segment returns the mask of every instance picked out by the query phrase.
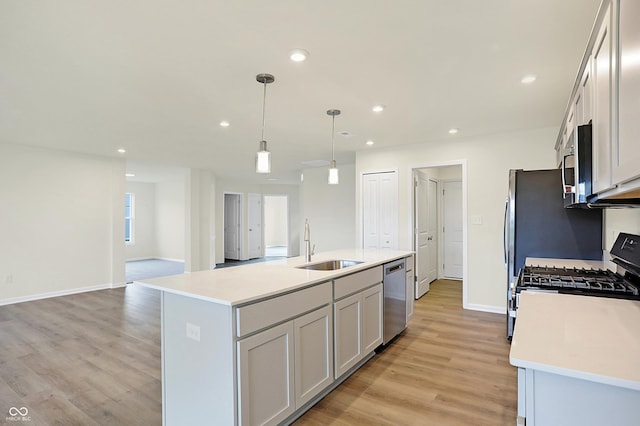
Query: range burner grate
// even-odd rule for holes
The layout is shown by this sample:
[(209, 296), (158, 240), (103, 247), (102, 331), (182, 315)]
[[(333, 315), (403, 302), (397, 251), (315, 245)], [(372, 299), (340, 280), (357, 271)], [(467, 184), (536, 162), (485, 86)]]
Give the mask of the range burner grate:
[(612, 293), (628, 294), (637, 296), (639, 292), (638, 288), (628, 282), (619, 274), (610, 271), (599, 269), (569, 268), (558, 268), (542, 266), (528, 266), (523, 269), (519, 285), (523, 287), (534, 287), (546, 289), (581, 290), (593, 292)]

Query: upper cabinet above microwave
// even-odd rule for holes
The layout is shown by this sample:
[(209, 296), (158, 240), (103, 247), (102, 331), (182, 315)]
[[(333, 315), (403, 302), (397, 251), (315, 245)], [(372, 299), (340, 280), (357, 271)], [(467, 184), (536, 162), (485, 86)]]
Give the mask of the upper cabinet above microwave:
[(556, 145), (559, 164), (566, 152), (568, 137), (575, 132), (576, 126), (592, 123), (592, 153), (593, 187), (591, 201), (601, 201), (605, 199), (629, 199), (633, 203), (639, 202), (640, 196), (640, 2), (636, 0), (603, 0), (574, 86)]

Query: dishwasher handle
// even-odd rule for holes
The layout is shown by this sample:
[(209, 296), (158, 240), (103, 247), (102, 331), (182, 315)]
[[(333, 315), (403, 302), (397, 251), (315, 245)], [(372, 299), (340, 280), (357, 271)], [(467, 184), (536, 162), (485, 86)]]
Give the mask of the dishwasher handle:
[(404, 269), (404, 264), (403, 263), (390, 267), (386, 268), (385, 273), (385, 275), (389, 275), (390, 274), (401, 270)]

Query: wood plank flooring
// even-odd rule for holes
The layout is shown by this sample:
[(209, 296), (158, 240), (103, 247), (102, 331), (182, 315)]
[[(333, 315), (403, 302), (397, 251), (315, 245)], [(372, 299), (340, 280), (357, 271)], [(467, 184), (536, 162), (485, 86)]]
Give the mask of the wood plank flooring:
[(294, 425), (380, 425), (489, 426), (514, 425), (516, 420), (517, 400), (517, 370), (508, 363), (509, 345), (506, 341), (505, 315), (462, 310), (462, 287), (459, 281), (439, 280), (431, 284), (429, 292), (415, 303), (415, 315), (407, 330), (379, 355), (375, 357), (299, 419)]
[[(160, 313), (159, 292), (135, 286), (124, 288), (86, 293), (0, 307), (0, 423), (12, 407), (28, 407), (31, 425), (161, 425), (160, 343)], [(461, 286), (459, 282), (442, 280), (433, 283), (430, 292), (416, 303), (416, 314), (408, 329), (398, 339), (298, 420), (297, 425), (514, 425), (516, 416), (516, 370), (508, 364), (509, 345), (505, 340), (505, 316), (461, 310)]]

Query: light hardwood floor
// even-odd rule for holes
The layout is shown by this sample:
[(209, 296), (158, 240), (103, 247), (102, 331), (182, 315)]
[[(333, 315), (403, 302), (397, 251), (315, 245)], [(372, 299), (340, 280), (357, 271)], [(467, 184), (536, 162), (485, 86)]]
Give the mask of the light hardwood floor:
[[(160, 309), (159, 292), (135, 286), (106, 290), (0, 307), (0, 423), (11, 407), (28, 407), (30, 425), (161, 425), (160, 344)], [(516, 416), (516, 370), (508, 364), (509, 345), (505, 340), (504, 315), (461, 310), (461, 286), (459, 282), (442, 280), (433, 283), (431, 291), (416, 303), (416, 314), (408, 329), (398, 339), (298, 420), (297, 425), (514, 425)]]

